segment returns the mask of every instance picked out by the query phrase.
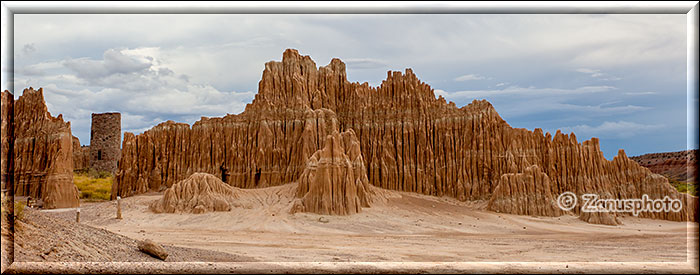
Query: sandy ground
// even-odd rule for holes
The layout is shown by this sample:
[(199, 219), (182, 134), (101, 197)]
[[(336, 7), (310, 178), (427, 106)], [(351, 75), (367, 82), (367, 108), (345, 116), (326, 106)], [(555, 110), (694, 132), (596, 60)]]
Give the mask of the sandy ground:
[[(483, 210), (486, 202), (463, 202), (453, 199), (375, 189), (383, 199), (358, 214), (349, 216), (328, 216), (304, 213), (289, 214), (293, 196), (294, 184), (251, 190), (240, 190), (239, 204), (232, 211), (200, 214), (154, 214), (148, 210), (148, 204), (160, 198), (161, 194), (148, 194), (122, 199), (123, 220), (115, 220), (116, 202), (84, 203), (81, 207), (81, 223), (136, 239), (149, 238), (166, 245), (202, 249), (242, 256), (256, 261), (269, 262), (535, 262), (676, 262), (697, 261), (698, 224), (625, 217), (622, 226), (593, 225), (583, 222), (572, 216), (553, 217), (535, 217), (501, 214)], [(65, 220), (75, 220), (75, 209), (42, 211)], [(687, 259), (689, 250), (694, 257)]]
[[(14, 262), (160, 262), (161, 260), (152, 257), (138, 250), (136, 240), (105, 230), (63, 219), (52, 217), (38, 210), (26, 208), (22, 220), (18, 220), (15, 227), (14, 252)], [(250, 261), (250, 258), (205, 249), (185, 248), (165, 245), (165, 249), (169, 254), (165, 261), (170, 262), (195, 261), (222, 262)]]

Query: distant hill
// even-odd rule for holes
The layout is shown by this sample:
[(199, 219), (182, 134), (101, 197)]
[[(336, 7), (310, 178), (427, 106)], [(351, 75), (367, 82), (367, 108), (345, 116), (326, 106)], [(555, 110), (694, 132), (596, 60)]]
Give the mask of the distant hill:
[(693, 183), (697, 183), (698, 172), (697, 165), (697, 149), (675, 152), (653, 153), (632, 157), (630, 158), (643, 166), (649, 168), (652, 172), (666, 176), (671, 180)]

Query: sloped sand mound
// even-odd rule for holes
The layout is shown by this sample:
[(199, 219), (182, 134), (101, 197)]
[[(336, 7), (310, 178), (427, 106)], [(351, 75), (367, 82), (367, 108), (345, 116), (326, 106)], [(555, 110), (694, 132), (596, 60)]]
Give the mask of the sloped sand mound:
[(234, 188), (228, 185), (215, 176), (207, 173), (196, 173), (185, 179), (175, 184), (166, 190), (162, 198), (149, 205), (150, 210), (156, 213), (193, 213), (197, 214), (214, 211), (231, 211), (232, 203), (237, 197)]

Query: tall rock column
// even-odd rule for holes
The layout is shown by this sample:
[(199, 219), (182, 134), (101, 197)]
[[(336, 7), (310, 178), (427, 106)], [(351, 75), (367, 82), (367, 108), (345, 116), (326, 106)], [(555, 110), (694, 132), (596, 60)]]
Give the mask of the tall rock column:
[(320, 214), (345, 215), (354, 214), (360, 212), (362, 207), (369, 207), (370, 200), (369, 193), (369, 185), (363, 160), (360, 152), (359, 143), (353, 131), (349, 130), (342, 133), (335, 132), (325, 138), (324, 147), (313, 154), (308, 160), (305, 168), (299, 179), (296, 196), (299, 198), (293, 207), (291, 212), (312, 212)]
[(15, 195), (26, 196), (43, 199), (44, 208), (56, 208), (75, 207), (79, 206), (78, 190), (73, 181), (73, 161), (72, 138), (70, 122), (64, 122), (62, 116), (52, 117), (48, 111), (44, 99), (42, 89), (36, 90), (30, 88), (24, 90), (22, 95), (15, 103), (14, 114), (15, 128), (14, 163)]
[(487, 209), (492, 211), (522, 215), (545, 216), (559, 216), (564, 213), (558, 206), (556, 202), (556, 198), (551, 191), (551, 180), (538, 166), (534, 165), (527, 168), (521, 173), (502, 174), (499, 183), (489, 201)]
[(89, 168), (89, 146), (81, 146), (80, 140), (77, 137), (73, 136), (72, 141), (73, 156), (73, 160), (74, 170), (80, 170), (84, 169)]

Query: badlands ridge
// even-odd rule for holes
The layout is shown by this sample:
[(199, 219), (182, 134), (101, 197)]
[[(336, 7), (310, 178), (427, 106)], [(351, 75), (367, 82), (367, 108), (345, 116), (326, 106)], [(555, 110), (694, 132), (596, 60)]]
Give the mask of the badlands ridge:
[[(669, 198), (682, 200), (683, 206), (680, 212), (642, 212), (639, 217), (677, 221), (697, 221), (698, 198), (676, 191), (664, 177), (653, 173), (627, 157), (622, 149), (611, 162), (603, 157), (597, 137), (579, 143), (575, 135), (514, 128), (504, 121), (489, 102), (480, 99), (460, 108), (440, 97), (436, 98), (433, 89), (408, 69), (404, 72), (389, 72), (386, 79), (377, 87), (347, 81), (344, 62), (334, 58), (327, 66), (318, 67), (310, 58), (290, 49), (285, 51), (281, 62), (267, 62), (255, 98), (241, 114), (215, 118), (204, 117), (192, 125), (166, 121), (139, 135), (124, 133), (120, 163), (112, 188), (112, 198), (133, 196), (153, 191), (165, 191), (163, 198), (152, 202), (149, 208), (156, 212), (206, 212), (235, 208), (236, 193), (248, 189), (290, 185), (295, 198), (290, 211), (338, 215), (354, 215), (381, 198), (383, 189), (468, 201), (487, 201), (487, 210), (511, 214), (555, 217), (568, 214), (556, 205), (557, 196), (565, 192), (598, 194), (601, 198), (624, 199), (639, 199), (645, 194), (654, 199)], [(42, 89), (36, 91), (30, 88), (15, 102), (7, 90), (2, 96), (3, 156), (13, 156), (10, 162), (3, 160), (3, 176), (8, 170), (13, 172), (15, 194), (43, 198), (46, 208), (76, 207), (79, 203), (77, 188), (72, 183), (73, 164), (83, 161), (70, 131), (70, 123), (51, 116), (46, 109)], [(577, 207), (568, 212), (590, 223), (617, 225), (620, 221), (615, 213), (581, 214)]]

